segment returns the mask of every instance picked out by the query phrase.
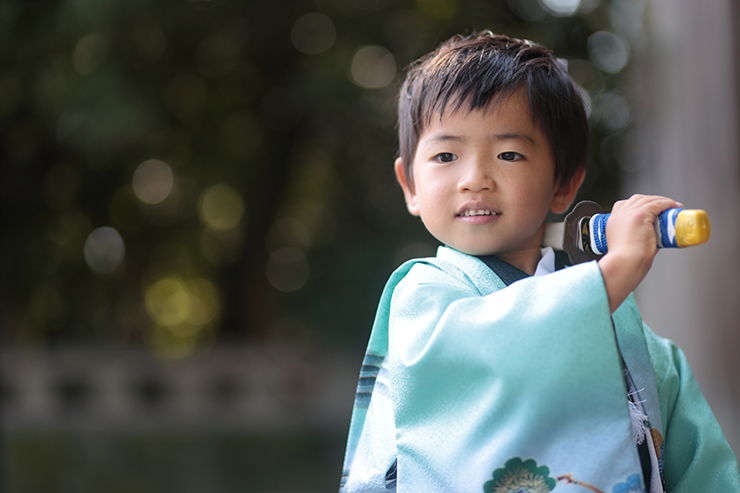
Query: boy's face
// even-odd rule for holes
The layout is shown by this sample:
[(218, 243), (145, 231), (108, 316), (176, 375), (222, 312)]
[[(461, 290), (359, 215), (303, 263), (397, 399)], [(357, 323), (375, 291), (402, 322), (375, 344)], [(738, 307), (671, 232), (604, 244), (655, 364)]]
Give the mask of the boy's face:
[(582, 172), (569, 184), (562, 188), (556, 183), (553, 159), (549, 143), (532, 119), (526, 92), (522, 89), (497, 105), (493, 110), (447, 111), (441, 119), (436, 115), (420, 137), (411, 168), (413, 180), (406, 180), (400, 158), (396, 163), (396, 172), (411, 213), (420, 216), (427, 229), (440, 241), (460, 251), (473, 255), (492, 254), (532, 274), (539, 257), (547, 212), (563, 213), (571, 203), (583, 178)]

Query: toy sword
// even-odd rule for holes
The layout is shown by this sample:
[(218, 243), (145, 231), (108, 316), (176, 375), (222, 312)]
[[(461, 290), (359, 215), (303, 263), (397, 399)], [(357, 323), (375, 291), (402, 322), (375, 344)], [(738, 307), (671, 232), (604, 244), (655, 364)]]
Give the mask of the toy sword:
[[(607, 253), (606, 226), (610, 214), (604, 214), (599, 204), (591, 201), (582, 201), (575, 206), (562, 223), (550, 223), (546, 225), (542, 245), (565, 251), (573, 264), (594, 260)], [(654, 223), (659, 248), (681, 248), (705, 243), (709, 239), (710, 225), (707, 213), (702, 210), (689, 210), (681, 208), (674, 208), (662, 212)]]

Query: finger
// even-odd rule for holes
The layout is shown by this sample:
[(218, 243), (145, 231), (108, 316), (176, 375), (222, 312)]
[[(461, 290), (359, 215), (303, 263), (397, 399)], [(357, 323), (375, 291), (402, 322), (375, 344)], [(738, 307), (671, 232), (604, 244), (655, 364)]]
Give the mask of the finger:
[(613, 212), (625, 208), (636, 208), (649, 207), (650, 212), (654, 212), (658, 208), (662, 207), (663, 209), (657, 212), (659, 213), (671, 208), (683, 207), (683, 204), (668, 197), (656, 195), (649, 195), (635, 194), (626, 200), (618, 201), (613, 208)]

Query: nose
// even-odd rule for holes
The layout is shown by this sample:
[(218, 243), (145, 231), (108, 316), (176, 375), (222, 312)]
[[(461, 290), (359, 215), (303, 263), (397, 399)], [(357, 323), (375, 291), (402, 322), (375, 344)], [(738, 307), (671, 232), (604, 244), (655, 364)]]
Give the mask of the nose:
[(477, 158), (470, 161), (466, 166), (462, 167), (462, 173), (459, 178), (458, 185), (459, 191), (479, 192), (487, 190), (489, 191), (495, 189), (496, 184), (491, 172), (492, 171), (488, 165), (485, 159)]

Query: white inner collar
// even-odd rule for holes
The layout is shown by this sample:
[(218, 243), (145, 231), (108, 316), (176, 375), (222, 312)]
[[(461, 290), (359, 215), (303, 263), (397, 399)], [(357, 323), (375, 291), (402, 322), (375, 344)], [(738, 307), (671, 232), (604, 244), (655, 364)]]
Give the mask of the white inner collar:
[(555, 271), (555, 255), (554, 251), (550, 246), (545, 248), (541, 249), (541, 253), (542, 257), (537, 266), (535, 271), (534, 276), (539, 276), (549, 274)]

